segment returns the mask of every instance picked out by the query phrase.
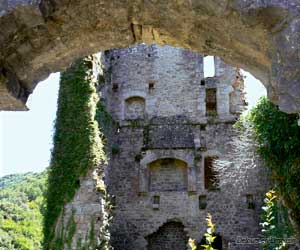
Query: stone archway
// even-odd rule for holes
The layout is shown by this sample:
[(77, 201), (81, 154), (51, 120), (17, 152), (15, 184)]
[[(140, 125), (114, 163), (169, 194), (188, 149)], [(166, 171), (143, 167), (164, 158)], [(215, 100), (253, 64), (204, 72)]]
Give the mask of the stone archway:
[(19, 0), (15, 1), (7, 0), (0, 3), (0, 106), (0, 110), (10, 110), (25, 109), (25, 103), (28, 96), (33, 90), (37, 82), (45, 78), (52, 72), (61, 71), (66, 67), (76, 58), (99, 51), (111, 48), (125, 47), (140, 42), (164, 44), (183, 47), (206, 54), (218, 55), (226, 62), (243, 68), (251, 72), (264, 83), (272, 100), (278, 103), (281, 109), (288, 112), (300, 112), (300, 73), (299, 69), (300, 47), (299, 41), (300, 35), (300, 21), (299, 17), (300, 7), (298, 1), (277, 1), (273, 0), (261, 1), (226, 0), (184, 1), (142, 1), (138, 0), (126, 1), (107, 0), (99, 1), (35, 0), (37, 1)]

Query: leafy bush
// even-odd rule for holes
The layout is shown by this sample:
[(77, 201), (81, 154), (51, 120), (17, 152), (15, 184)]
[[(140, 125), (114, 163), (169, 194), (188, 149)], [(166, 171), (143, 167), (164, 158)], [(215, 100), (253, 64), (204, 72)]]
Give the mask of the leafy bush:
[(300, 234), (300, 128), (297, 123), (298, 117), (296, 114), (287, 114), (282, 112), (272, 103), (267, 98), (262, 98), (255, 108), (250, 113), (249, 118), (253, 125), (253, 127), (255, 138), (258, 144), (258, 153), (272, 172), (272, 176), (276, 183), (276, 190), (281, 198), (282, 197), (284, 205), (289, 209), (291, 220), (294, 226), (296, 233)]

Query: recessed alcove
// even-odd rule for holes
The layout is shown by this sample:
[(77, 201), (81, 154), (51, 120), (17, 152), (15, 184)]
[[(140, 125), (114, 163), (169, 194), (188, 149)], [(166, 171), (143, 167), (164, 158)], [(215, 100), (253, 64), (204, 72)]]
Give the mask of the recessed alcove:
[(133, 97), (131, 97), (125, 100), (125, 119), (129, 120), (142, 119), (144, 118), (145, 110), (145, 100), (143, 97), (135, 96)]
[(187, 171), (187, 163), (177, 159), (168, 158), (164, 159), (159, 159), (149, 164), (149, 191), (187, 191), (188, 184)]

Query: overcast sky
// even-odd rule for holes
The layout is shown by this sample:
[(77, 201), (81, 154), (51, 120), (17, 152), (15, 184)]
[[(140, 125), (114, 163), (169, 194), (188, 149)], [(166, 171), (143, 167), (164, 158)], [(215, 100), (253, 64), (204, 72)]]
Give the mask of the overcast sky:
[[(22, 173), (30, 171), (38, 172), (44, 170), (49, 164), (52, 145), (53, 127), (56, 113), (56, 109), (59, 80), (59, 73), (52, 74), (44, 81), (38, 84), (34, 92), (29, 98), (27, 105), (30, 110), (26, 112), (0, 112), (0, 176), (15, 173)], [(264, 87), (260, 82), (247, 72), (242, 72), (246, 76), (245, 85), (247, 94), (246, 97), (249, 104), (249, 108), (253, 107), (261, 95), (266, 95), (266, 91)], [(206, 57), (207, 62), (209, 66), (205, 76), (213, 75), (213, 62), (212, 57)]]

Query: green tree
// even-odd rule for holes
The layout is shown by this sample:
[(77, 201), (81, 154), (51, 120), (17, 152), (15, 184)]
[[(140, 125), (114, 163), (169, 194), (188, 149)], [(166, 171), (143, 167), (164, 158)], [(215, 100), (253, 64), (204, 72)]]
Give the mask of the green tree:
[(250, 113), (249, 118), (253, 125), (254, 135), (258, 145), (258, 153), (272, 172), (272, 179), (275, 180), (276, 187), (276, 191), (283, 201), (284, 206), (288, 208), (294, 227), (296, 233), (300, 234), (300, 149), (300, 128), (297, 123), (298, 115), (294, 114), (287, 114), (280, 111), (277, 106), (272, 103), (266, 98), (262, 98), (255, 108)]
[(38, 174), (32, 173), (11, 175), (0, 178), (0, 250), (37, 250), (41, 249), (41, 242), (43, 237), (42, 228), (44, 205), (44, 194), (46, 187), (46, 172)]

